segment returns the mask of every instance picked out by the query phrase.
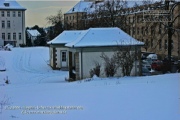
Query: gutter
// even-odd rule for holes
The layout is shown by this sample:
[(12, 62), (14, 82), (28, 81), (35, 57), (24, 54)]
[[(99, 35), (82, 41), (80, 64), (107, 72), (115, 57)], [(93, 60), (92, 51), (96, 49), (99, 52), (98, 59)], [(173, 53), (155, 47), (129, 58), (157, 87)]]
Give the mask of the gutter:
[(83, 48), (82, 47), (80, 52), (81, 54), (81, 79), (83, 79), (83, 61), (82, 56), (83, 58), (82, 53)]

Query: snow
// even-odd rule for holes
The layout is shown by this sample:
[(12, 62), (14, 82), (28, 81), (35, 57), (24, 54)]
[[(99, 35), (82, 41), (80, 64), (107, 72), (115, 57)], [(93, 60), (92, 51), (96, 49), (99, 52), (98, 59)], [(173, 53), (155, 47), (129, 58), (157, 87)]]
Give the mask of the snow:
[(27, 30), (30, 35), (34, 37), (36, 37), (40, 35), (40, 33), (36, 30)]
[[(18, 2), (11, 0), (0, 0), (0, 9), (14, 9), (12, 10), (16, 9), (21, 10), (26, 10), (26, 8), (22, 7)], [(8, 7), (4, 6), (4, 3), (9, 3), (9, 6)]]
[(75, 39), (77, 39), (83, 32), (83, 30), (73, 30), (69, 31), (64, 31), (55, 38), (52, 40), (47, 43), (49, 44), (63, 44), (71, 42)]
[[(153, 76), (139, 77), (106, 78), (99, 78), (95, 76), (93, 78), (69, 83), (64, 81), (68, 74), (68, 72), (64, 71), (53, 70), (47, 65), (49, 58), (48, 47), (34, 47), (32, 48), (12, 48), (12, 51), (0, 51), (0, 55), (6, 63), (5, 65), (7, 69), (5, 72), (0, 72), (0, 102), (8, 100), (7, 104), (3, 106), (2, 113), (0, 113), (0, 120), (9, 120), (13, 119), (20, 120), (93, 120), (180, 120), (180, 73)], [(10, 84), (6, 85), (3, 80), (8, 78), (5, 77), (8, 76)], [(47, 114), (39, 114), (44, 111)], [(52, 112), (62, 112), (58, 114)]]
[(66, 44), (65, 46), (70, 47), (86, 47), (103, 46), (115, 46), (119, 45), (123, 46), (130, 45), (144, 45), (144, 43), (139, 41), (138, 41), (120, 29), (116, 27), (114, 28), (90, 28), (82, 34), (76, 39), (73, 41)]

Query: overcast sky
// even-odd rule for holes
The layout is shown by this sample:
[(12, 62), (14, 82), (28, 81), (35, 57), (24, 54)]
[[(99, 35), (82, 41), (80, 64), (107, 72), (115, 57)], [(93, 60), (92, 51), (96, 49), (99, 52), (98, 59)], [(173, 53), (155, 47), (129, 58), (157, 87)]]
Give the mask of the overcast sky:
[(37, 25), (41, 27), (48, 27), (49, 25), (47, 22), (46, 17), (52, 15), (56, 15), (57, 11), (61, 9), (63, 13), (66, 12), (76, 4), (79, 0), (61, 0), (30, 0), (16, 0), (19, 4), (27, 9), (25, 13), (26, 13), (26, 27), (34, 27), (32, 26)]

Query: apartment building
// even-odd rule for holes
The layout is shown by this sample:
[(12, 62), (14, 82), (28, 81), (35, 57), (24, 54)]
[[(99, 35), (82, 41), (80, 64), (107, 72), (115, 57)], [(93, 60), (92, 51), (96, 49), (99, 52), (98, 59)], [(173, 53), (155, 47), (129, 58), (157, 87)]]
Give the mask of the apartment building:
[(19, 46), (21, 44), (26, 44), (25, 33), (25, 10), (27, 10), (15, 1), (11, 1), (1, 0), (0, 3), (0, 40), (1, 38), (4, 42), (4, 45), (8, 44), (8, 43), (14, 46)]
[[(162, 21), (149, 21), (149, 22), (142, 20), (144, 19), (143, 17), (144, 11), (152, 10), (156, 10), (165, 9), (161, 7), (160, 8), (159, 4), (151, 4), (143, 5), (141, 2), (139, 6), (137, 6), (131, 5), (131, 6), (124, 9), (121, 15), (125, 16), (124, 17), (125, 22), (124, 23), (123, 28), (122, 28), (122, 24), (118, 26), (118, 22), (115, 27), (119, 27), (122, 29), (127, 33), (138, 40), (143, 41), (145, 44), (141, 51), (154, 52), (158, 55), (160, 59), (163, 58), (168, 55), (168, 22)], [(78, 3), (66, 13), (64, 15), (66, 29), (88, 29), (88, 27), (97, 27), (99, 26), (95, 26), (89, 25), (91, 19), (87, 19), (88, 17), (84, 18), (85, 15), (87, 15), (87, 12), (95, 10), (93, 4), (94, 4), (98, 5), (99, 1), (93, 0), (95, 1), (90, 1), (84, 0), (86, 1), (81, 1)], [(171, 46), (172, 44), (172, 56), (178, 57), (180, 60), (180, 17), (175, 17), (179, 15), (180, 8), (180, 4), (178, 4), (173, 8), (173, 4), (171, 4), (169, 9), (174, 8), (171, 14), (173, 18), (171, 19), (176, 19), (173, 23), (173, 29), (171, 29), (173, 32)], [(120, 20), (123, 18), (118, 18), (119, 17), (118, 15), (116, 20), (116, 21)], [(104, 0), (100, 1), (101, 2)], [(95, 22), (97, 21), (92, 21)]]

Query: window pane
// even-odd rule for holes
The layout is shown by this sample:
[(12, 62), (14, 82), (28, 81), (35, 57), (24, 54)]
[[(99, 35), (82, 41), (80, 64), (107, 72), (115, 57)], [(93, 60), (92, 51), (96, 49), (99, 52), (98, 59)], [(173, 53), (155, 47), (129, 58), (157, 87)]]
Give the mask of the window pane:
[(13, 17), (17, 16), (16, 15), (14, 10), (13, 13)]
[(4, 17), (4, 11), (2, 11), (1, 14), (2, 17)]
[(10, 11), (7, 11), (7, 17), (10, 17)]
[(66, 52), (62, 52), (62, 61), (65, 62), (66, 60)]
[(8, 33), (8, 40), (10, 40), (10, 33)]
[(18, 14), (18, 17), (21, 17), (21, 12), (19, 10)]
[(13, 40), (16, 40), (16, 33), (13, 33)]
[(7, 21), (7, 28), (10, 28), (10, 21)]
[(19, 33), (19, 40), (21, 40), (21, 33)]
[(5, 33), (2, 33), (2, 39), (5, 40)]
[(2, 21), (2, 28), (5, 28), (5, 21)]

